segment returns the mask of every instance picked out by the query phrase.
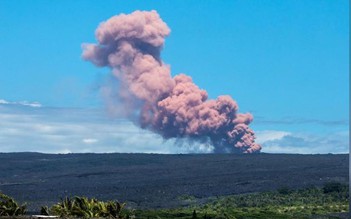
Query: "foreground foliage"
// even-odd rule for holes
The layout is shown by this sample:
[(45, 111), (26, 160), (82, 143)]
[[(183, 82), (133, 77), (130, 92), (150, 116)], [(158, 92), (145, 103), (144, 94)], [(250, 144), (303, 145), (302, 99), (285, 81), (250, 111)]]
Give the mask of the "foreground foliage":
[(15, 216), (24, 215), (26, 212), (26, 205), (20, 205), (12, 198), (0, 192), (0, 216)]
[(41, 214), (46, 215), (54, 215), (66, 218), (69, 217), (95, 218), (105, 217), (114, 218), (129, 218), (128, 213), (123, 211), (124, 205), (116, 201), (111, 201), (105, 202), (99, 201), (96, 199), (89, 199), (85, 197), (77, 197), (71, 198), (67, 197), (57, 204), (50, 208), (46, 207), (42, 207)]
[[(170, 219), (174, 218), (193, 219), (290, 219), (315, 219), (319, 218), (328, 219), (335, 219), (340, 217), (330, 215), (334, 213), (348, 212), (348, 186), (338, 183), (333, 182), (327, 184), (322, 188), (313, 187), (295, 190), (286, 187), (281, 188), (274, 192), (268, 192), (237, 195), (222, 197), (211, 198), (207, 200), (206, 204), (199, 204), (199, 200), (193, 196), (185, 195), (178, 197), (182, 200), (192, 204), (187, 207), (175, 209), (135, 210), (126, 209), (124, 204), (114, 201), (103, 202), (96, 199), (91, 199), (84, 197), (65, 198), (58, 203), (50, 207), (42, 207), (41, 214), (48, 215), (55, 215), (64, 218), (80, 217), (83, 218), (111, 218), (126, 219), (130, 218), (141, 219)], [(20, 206), (10, 197), (0, 193), (0, 216), (16, 216), (25, 214), (26, 209), (25, 205)]]

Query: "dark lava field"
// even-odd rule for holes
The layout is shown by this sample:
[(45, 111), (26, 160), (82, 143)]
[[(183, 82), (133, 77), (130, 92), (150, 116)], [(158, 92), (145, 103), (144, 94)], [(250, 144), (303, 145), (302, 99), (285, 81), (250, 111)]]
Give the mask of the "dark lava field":
[(118, 200), (122, 202), (127, 202), (130, 207), (137, 208), (156, 208), (184, 206), (190, 204), (183, 198), (187, 195), (193, 196), (201, 200), (205, 200), (209, 197), (274, 190), (282, 187), (301, 188), (311, 186), (322, 186), (325, 182), (336, 181), (344, 183), (348, 183), (348, 155), (319, 155), (255, 154), (239, 155), (233, 154), (181, 155), (135, 154), (67, 154), (14, 153), (0, 153), (0, 191), (13, 197), (20, 202), (26, 202), (31, 211), (38, 210), (43, 205), (50, 205), (55, 203), (65, 196), (84, 196), (93, 197), (103, 200)]

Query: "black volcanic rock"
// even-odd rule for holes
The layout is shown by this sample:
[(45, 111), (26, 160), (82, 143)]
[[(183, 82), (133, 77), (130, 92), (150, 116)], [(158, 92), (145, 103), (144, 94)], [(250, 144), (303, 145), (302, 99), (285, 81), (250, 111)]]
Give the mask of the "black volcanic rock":
[(327, 182), (336, 181), (344, 183), (348, 183), (348, 155), (314, 155), (260, 154), (237, 155), (233, 154), (181, 155), (135, 154), (61, 154), (17, 153), (0, 153), (0, 190), (21, 202), (27, 202), (31, 211), (38, 210), (41, 205), (50, 205), (57, 202), (63, 197), (75, 195), (93, 197), (103, 200), (114, 200), (125, 201), (132, 207), (145, 208), (176, 207), (185, 203), (178, 197), (184, 195), (190, 195), (199, 198), (206, 198), (214, 196), (267, 191), (283, 187), (301, 188), (313, 185), (320, 186)]

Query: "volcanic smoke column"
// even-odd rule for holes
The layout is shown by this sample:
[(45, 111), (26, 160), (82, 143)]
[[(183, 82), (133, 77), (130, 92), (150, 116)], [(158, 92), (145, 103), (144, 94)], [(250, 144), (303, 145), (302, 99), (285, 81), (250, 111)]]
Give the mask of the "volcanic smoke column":
[(118, 100), (127, 107), (136, 120), (139, 126), (157, 133), (166, 139), (173, 138), (180, 138), (204, 141), (209, 141), (215, 147), (214, 152), (226, 152), (247, 153), (260, 152), (261, 146), (255, 143), (254, 133), (248, 126), (253, 119), (253, 115), (238, 113), (238, 104), (229, 96), (220, 96), (215, 100), (208, 100), (207, 92), (195, 85), (190, 77), (184, 74), (179, 74), (172, 78), (169, 66), (162, 62), (160, 55), (165, 39), (170, 34), (170, 29), (161, 19), (156, 11), (136, 11), (128, 15), (124, 14), (115, 16), (100, 24), (96, 31), (97, 44), (83, 44), (83, 58), (90, 61), (101, 68), (107, 66), (112, 69), (113, 76), (120, 82)]

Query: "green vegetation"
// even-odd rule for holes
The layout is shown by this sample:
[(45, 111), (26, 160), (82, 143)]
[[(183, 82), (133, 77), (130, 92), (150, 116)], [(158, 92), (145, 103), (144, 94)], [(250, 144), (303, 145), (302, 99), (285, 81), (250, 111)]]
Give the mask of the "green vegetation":
[(111, 201), (105, 202), (99, 201), (96, 199), (89, 199), (85, 197), (78, 197), (70, 198), (66, 197), (66, 198), (62, 200), (58, 204), (54, 205), (50, 208), (46, 206), (41, 208), (41, 214), (48, 215), (55, 215), (66, 218), (69, 217), (95, 218), (107, 217), (110, 218), (116, 218), (120, 219), (125, 218), (129, 218), (129, 212), (123, 210), (125, 204), (122, 204), (116, 201)]
[(348, 187), (338, 182), (330, 182), (326, 184), (325, 184), (323, 188), (323, 192), (326, 193), (341, 193), (346, 192), (348, 191)]
[[(303, 189), (292, 189), (287, 187), (283, 187), (274, 192), (269, 192), (235, 195), (215, 198), (211, 198), (204, 204), (198, 204), (199, 200), (195, 197), (187, 195), (180, 196), (179, 200), (185, 202), (191, 206), (175, 209), (133, 210), (125, 208), (125, 204), (114, 201), (103, 202), (96, 199), (91, 199), (84, 197), (65, 198), (58, 203), (50, 207), (42, 207), (41, 214), (46, 215), (54, 215), (65, 218), (79, 217), (84, 218), (110, 218), (127, 219), (131, 218), (140, 219), (170, 219), (174, 218), (185, 219), (263, 219), (267, 218), (272, 219), (285, 219), (338, 218), (329, 214), (336, 213), (348, 212), (348, 186), (336, 182), (332, 182), (325, 185), (321, 188), (312, 187)], [(25, 214), (26, 206), (19, 206), (12, 198), (0, 193), (0, 216), (16, 216)]]
[(259, 219), (263, 218), (276, 219), (304, 219), (324, 215), (324, 218), (336, 218), (338, 217), (326, 216), (332, 213), (348, 212), (348, 187), (339, 183), (328, 183), (322, 188), (318, 188), (314, 187), (296, 190), (291, 189), (286, 187), (279, 189), (275, 192), (269, 192), (250, 194), (228, 196), (214, 199), (206, 204), (197, 206), (196, 205), (185, 208), (173, 209), (149, 210), (137, 210), (135, 213), (136, 218), (179, 218), (218, 219)]
[(24, 215), (26, 212), (26, 205), (20, 205), (12, 198), (0, 192), (0, 216), (15, 216)]

